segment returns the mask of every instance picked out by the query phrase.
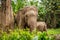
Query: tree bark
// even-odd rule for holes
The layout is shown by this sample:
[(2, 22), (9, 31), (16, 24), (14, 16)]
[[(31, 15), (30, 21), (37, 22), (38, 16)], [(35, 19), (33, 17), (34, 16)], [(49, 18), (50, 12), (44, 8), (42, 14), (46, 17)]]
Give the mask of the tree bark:
[(0, 18), (2, 19), (0, 19), (1, 23), (1, 28), (4, 30), (8, 31), (8, 30), (13, 28), (14, 26), (14, 20), (13, 13), (11, 5), (11, 0), (1, 0), (1, 11), (0, 16), (1, 14)]

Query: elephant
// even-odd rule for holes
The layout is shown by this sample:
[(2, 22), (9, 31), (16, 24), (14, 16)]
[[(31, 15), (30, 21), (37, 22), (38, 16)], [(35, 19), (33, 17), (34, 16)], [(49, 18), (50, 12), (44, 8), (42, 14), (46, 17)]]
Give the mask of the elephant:
[(31, 30), (29, 31), (32, 31), (36, 28), (37, 24), (37, 20), (38, 10), (36, 6), (27, 6), (23, 8), (21, 9), (23, 10), (19, 10), (16, 16), (16, 21), (19, 28), (22, 29), (27, 27)]
[(44, 22), (40, 21), (38, 22), (37, 23), (37, 27), (36, 27), (38, 31), (44, 32), (42, 31), (47, 31), (47, 24)]

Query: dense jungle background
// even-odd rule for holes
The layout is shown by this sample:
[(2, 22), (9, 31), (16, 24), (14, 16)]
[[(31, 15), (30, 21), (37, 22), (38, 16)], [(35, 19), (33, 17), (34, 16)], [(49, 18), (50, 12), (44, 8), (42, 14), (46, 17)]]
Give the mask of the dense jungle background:
[[(60, 0), (0, 0), (0, 40), (60, 40)], [(15, 21), (15, 16), (19, 10), (20, 10), (26, 6), (32, 6), (32, 5), (36, 6), (38, 10), (38, 17), (37, 21), (42, 21), (46, 22), (48, 30), (47, 28), (47, 31), (41, 32), (40, 31), (36, 31), (30, 32), (28, 28), (23, 30), (21, 30), (17, 28), (19, 26), (16, 26)], [(10, 23), (10, 24), (9, 25), (9, 23)], [(7, 25), (9, 26), (6, 26)]]

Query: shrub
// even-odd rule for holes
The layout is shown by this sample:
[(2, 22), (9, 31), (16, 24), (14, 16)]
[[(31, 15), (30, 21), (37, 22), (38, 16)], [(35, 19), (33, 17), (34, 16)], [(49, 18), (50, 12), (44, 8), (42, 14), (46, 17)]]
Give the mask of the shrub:
[(26, 30), (22, 30), (16, 29), (12, 31), (9, 32), (11, 33), (8, 34), (5, 32), (2, 33), (0, 37), (0, 40), (53, 40), (53, 37), (52, 36), (48, 36), (46, 32), (41, 33), (43, 32), (34, 32), (30, 33), (30, 31)]

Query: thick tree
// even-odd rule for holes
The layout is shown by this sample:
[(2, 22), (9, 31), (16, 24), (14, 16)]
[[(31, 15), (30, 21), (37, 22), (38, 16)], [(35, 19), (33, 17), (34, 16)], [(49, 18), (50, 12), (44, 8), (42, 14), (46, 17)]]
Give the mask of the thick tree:
[(14, 20), (13, 13), (11, 5), (11, 0), (1, 0), (1, 4), (0, 13), (1, 17), (0, 15), (0, 25), (1, 29), (6, 30), (4, 31), (8, 31), (8, 29), (12, 29), (14, 26)]

